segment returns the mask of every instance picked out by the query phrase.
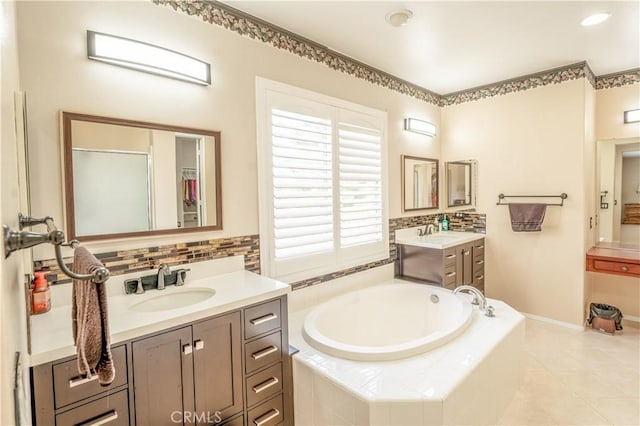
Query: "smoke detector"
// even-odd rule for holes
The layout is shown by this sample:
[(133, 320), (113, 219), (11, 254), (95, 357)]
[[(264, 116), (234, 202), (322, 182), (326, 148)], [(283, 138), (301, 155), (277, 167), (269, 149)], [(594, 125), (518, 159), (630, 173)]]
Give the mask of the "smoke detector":
[(399, 9), (401, 10), (394, 11), (387, 14), (385, 18), (388, 23), (393, 26), (396, 27), (404, 26), (413, 16), (413, 12), (407, 9)]

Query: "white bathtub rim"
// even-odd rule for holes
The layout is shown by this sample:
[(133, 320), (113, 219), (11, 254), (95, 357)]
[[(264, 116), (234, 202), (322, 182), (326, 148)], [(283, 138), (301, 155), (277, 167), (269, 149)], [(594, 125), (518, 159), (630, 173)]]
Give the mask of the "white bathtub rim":
[[(392, 361), (407, 358), (424, 353), (446, 344), (465, 331), (474, 318), (472, 305), (463, 297), (457, 296), (461, 301), (462, 312), (446, 329), (437, 331), (421, 338), (400, 344), (381, 347), (375, 346), (352, 345), (334, 340), (321, 334), (314, 324), (316, 318), (337, 301), (349, 298), (355, 292), (364, 291), (375, 288), (377, 292), (382, 288), (400, 285), (422, 286), (427, 284), (418, 284), (399, 280), (395, 280), (391, 283), (385, 283), (369, 288), (345, 293), (315, 306), (305, 317), (302, 327), (302, 336), (309, 345), (329, 355), (344, 359), (355, 361)], [(424, 291), (429, 291), (452, 294), (450, 290), (433, 286), (427, 286)]]
[[(371, 403), (423, 402), (442, 402), (463, 382), (470, 372), (468, 368), (474, 368), (485, 360), (489, 355), (491, 351), (484, 347), (474, 351), (474, 355), (466, 371), (457, 369), (446, 376), (447, 386), (441, 387), (431, 394), (417, 393), (409, 388), (403, 394), (398, 396), (386, 394), (382, 395), (365, 390), (363, 385), (355, 385), (335, 370), (338, 365), (347, 366), (353, 363), (362, 363), (363, 367), (387, 364), (392, 365), (410, 360), (410, 358), (404, 358), (392, 361), (357, 361), (344, 359), (327, 354), (312, 346), (303, 338), (298, 346), (301, 352), (294, 355), (294, 359), (304, 364), (326, 379), (360, 399)], [(495, 313), (498, 318), (508, 315), (508, 325), (504, 332), (494, 343), (496, 345), (517, 327), (525, 324), (525, 316), (520, 313), (504, 302), (496, 299), (487, 299), (495, 309)], [(413, 356), (419, 358), (428, 355), (432, 357), (437, 354), (437, 358), (430, 359), (432, 363), (444, 364), (437, 369), (450, 365), (449, 357), (453, 354), (447, 344), (430, 351)], [(497, 318), (487, 318), (474, 307), (473, 314), (475, 320), (471, 321), (472, 326), (468, 327), (462, 334), (481, 332), (483, 328), (493, 328), (492, 322)], [(297, 312), (290, 316), (291, 326), (290, 331), (302, 337), (302, 327), (303, 319), (313, 308), (309, 308)], [(319, 360), (315, 354), (321, 355)], [(370, 377), (367, 382), (374, 380)]]

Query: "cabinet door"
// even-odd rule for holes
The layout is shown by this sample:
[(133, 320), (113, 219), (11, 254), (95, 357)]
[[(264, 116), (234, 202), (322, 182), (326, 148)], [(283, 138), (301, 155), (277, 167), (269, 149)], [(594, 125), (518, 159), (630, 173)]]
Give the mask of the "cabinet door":
[(236, 312), (198, 323), (193, 325), (194, 355), (195, 405), (197, 413), (206, 413), (217, 420), (222, 421), (242, 411), (243, 407), (242, 393), (242, 372), (240, 312)]
[(135, 417), (137, 425), (164, 425), (191, 424), (194, 409), (193, 402), (193, 361), (191, 331), (191, 326), (183, 328), (133, 342), (132, 346), (133, 362), (133, 378), (135, 405)]

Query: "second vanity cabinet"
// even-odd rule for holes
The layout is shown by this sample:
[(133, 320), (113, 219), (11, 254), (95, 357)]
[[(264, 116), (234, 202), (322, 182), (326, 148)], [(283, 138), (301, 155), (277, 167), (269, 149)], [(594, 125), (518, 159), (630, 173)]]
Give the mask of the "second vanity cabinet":
[(484, 292), (484, 238), (442, 249), (423, 247), (405, 244), (398, 244), (399, 276), (442, 286), (449, 289), (462, 285), (471, 285)]
[(32, 367), (33, 421), (35, 425), (126, 425), (131, 426), (191, 424), (218, 424), (222, 426), (273, 426), (292, 423), (292, 404), (289, 387), (291, 365), (288, 358), (287, 310), (286, 295), (239, 309), (119, 343), (111, 347), (116, 370), (116, 378), (111, 385), (102, 388), (96, 381), (77, 376), (77, 358), (71, 357)]

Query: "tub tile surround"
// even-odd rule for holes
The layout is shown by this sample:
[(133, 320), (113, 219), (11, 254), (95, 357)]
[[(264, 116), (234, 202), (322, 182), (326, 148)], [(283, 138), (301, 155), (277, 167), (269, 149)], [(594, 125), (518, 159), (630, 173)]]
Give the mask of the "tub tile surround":
[[(244, 269), (249, 271), (260, 274), (260, 245), (259, 234), (156, 246), (144, 248), (96, 253), (96, 257), (101, 260), (114, 276), (136, 272), (145, 272), (158, 267), (160, 263), (166, 263), (171, 267), (240, 255), (244, 256)], [(441, 217), (443, 213), (389, 219), (389, 258), (297, 282), (290, 284), (293, 291), (396, 262), (398, 256), (395, 241), (395, 231), (399, 229), (421, 226), (433, 223), (435, 219)], [(465, 213), (449, 214), (451, 231), (486, 233), (486, 214), (463, 212)], [(51, 283), (62, 284), (72, 281), (58, 269), (56, 259), (34, 260), (34, 272), (47, 272), (47, 278)], [(63, 260), (70, 269), (73, 263), (73, 257), (68, 257)]]
[[(518, 388), (523, 367), (524, 339), (524, 317), (502, 302), (491, 300), (491, 304), (496, 308), (497, 318), (487, 318), (475, 311), (473, 323), (456, 339), (443, 346), (413, 357), (394, 361), (368, 362), (351, 361), (330, 356), (316, 350), (306, 343), (301, 332), (304, 318), (311, 308), (294, 311), (296, 304), (291, 304), (290, 325), (291, 343), (300, 349), (300, 353), (294, 356), (294, 392), (296, 400), (296, 419), (298, 423), (308, 425), (339, 424), (354, 425), (495, 424)], [(393, 280), (398, 285), (402, 285), (402, 280)], [(487, 392), (488, 383), (492, 392)]]

